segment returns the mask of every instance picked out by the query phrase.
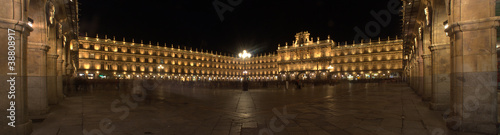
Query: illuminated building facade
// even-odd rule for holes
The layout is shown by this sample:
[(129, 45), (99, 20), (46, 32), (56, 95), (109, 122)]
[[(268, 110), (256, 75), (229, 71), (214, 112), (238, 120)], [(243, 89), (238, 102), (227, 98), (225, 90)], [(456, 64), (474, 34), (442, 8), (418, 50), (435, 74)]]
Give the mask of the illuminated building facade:
[[(104, 39), (85, 37), (80, 37), (79, 56), (79, 76), (84, 76), (90, 79), (99, 78), (121, 78), (125, 79), (144, 78), (160, 78), (172, 80), (187, 81), (209, 81), (213, 80), (228, 81), (242, 80), (243, 60), (229, 55), (206, 50), (180, 48), (180, 46), (174, 47), (173, 45), (170, 47), (155, 45), (139, 43), (118, 41), (105, 38)], [(275, 79), (272, 74), (276, 74), (275, 62), (276, 61), (272, 55), (253, 57), (246, 60), (249, 77), (254, 80), (261, 79), (271, 80)]]
[(396, 38), (392, 40), (390, 38), (384, 41), (379, 40), (374, 42), (371, 41), (367, 43), (362, 42), (357, 44), (345, 45), (340, 45), (329, 38), (325, 40), (322, 40), (318, 37), (316, 41), (309, 37), (310, 33), (306, 32), (296, 33), (296, 39), (291, 46), (286, 45), (278, 48), (278, 61), (280, 76), (284, 79), (289, 77), (290, 80), (299, 79), (347, 79), (351, 80), (360, 79), (391, 78), (399, 78), (402, 71), (402, 50), (403, 48), (401, 39)]
[(309, 32), (301, 32), (296, 35), (296, 39), (292, 46), (279, 47), (276, 53), (270, 53), (249, 58), (245, 60), (234, 56), (206, 50), (190, 49), (180, 47), (155, 45), (140, 43), (118, 41), (105, 37), (104, 39), (85, 37), (80, 37), (78, 75), (87, 77), (88, 79), (103, 78), (121, 78), (125, 79), (144, 78), (159, 78), (183, 81), (209, 81), (213, 80), (226, 81), (236, 81), (241, 80), (244, 72), (250, 81), (263, 81), (291, 79), (325, 79), (329, 77), (341, 79), (344, 74), (343, 79), (351, 79), (355, 76), (362, 76), (357, 79), (380, 78), (387, 78), (391, 76), (398, 76), (402, 69), (402, 40), (393, 40), (364, 43), (343, 46), (339, 46), (329, 38), (322, 41), (309, 39)]

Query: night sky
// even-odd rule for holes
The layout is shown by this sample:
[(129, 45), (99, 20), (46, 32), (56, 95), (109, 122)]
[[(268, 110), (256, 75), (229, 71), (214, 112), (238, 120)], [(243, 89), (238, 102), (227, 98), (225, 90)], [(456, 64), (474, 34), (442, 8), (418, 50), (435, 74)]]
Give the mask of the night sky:
[[(389, 0), (269, 0), (242, 0), (239, 5), (233, 6), (226, 0), (218, 0), (235, 10), (225, 12), (223, 22), (219, 17), (213, 5), (214, 0), (162, 0), (80, 0), (80, 35), (84, 36), (87, 31), (89, 37), (94, 37), (97, 32), (102, 39), (107, 34), (109, 39), (115, 36), (120, 42), (124, 36), (129, 43), (133, 37), (138, 44), (142, 38), (146, 44), (151, 41), (155, 44), (159, 41), (161, 46), (167, 43), (168, 48), (172, 44), (190, 47), (199, 48), (228, 53), (237, 54), (245, 49), (255, 54), (276, 51), (278, 44), (284, 45), (286, 41), (291, 44), (297, 32), (309, 31), (314, 39), (319, 36), (323, 41), (329, 34), (335, 42), (352, 42), (356, 34), (353, 28), (358, 27), (364, 31), (365, 25), (372, 21), (377, 21), (370, 13), (370, 11), (380, 12), (388, 9)], [(394, 37), (401, 34), (401, 18), (399, 14), (392, 14), (390, 24), (385, 27), (381, 26), (381, 32), (372, 38), (381, 37), (385, 39), (389, 36)]]

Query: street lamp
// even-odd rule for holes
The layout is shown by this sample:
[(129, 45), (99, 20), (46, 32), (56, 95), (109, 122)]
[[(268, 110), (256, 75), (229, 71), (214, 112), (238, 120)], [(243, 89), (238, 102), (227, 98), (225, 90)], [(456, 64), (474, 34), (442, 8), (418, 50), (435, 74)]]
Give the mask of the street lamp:
[(244, 78), (243, 85), (243, 91), (248, 91), (248, 83), (247, 74), (248, 72), (246, 70), (246, 63), (245, 59), (248, 58), (252, 57), (251, 56), (251, 55), (249, 52), (248, 54), (246, 50), (242, 50), (244, 51), (241, 53), (239, 53), (239, 57), (243, 59), (244, 60), (243, 64), (244, 62), (244, 66), (243, 77)]
[(158, 73), (162, 72), (164, 69), (165, 68), (161, 65), (159, 65), (158, 68)]

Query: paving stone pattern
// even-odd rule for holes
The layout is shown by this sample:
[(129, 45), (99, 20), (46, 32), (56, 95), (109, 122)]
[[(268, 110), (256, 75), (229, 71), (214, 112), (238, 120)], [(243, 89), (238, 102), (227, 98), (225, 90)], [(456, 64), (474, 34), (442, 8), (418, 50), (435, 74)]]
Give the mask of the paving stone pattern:
[[(113, 127), (109, 134), (116, 135), (143, 135), (147, 134), (164, 135), (182, 135), (186, 134), (203, 135), (256, 135), (265, 130), (277, 135), (373, 135), (377, 134), (382, 135), (416, 135), (429, 134), (436, 135), (455, 134), (446, 128), (440, 112), (429, 110), (427, 105), (406, 84), (400, 83), (387, 84), (367, 83), (342, 83), (332, 86), (318, 86), (304, 87), (300, 90), (292, 89), (288, 90), (280, 89), (251, 89), (247, 91), (235, 89), (164, 88), (153, 91), (146, 100), (138, 102), (130, 97), (131, 91), (118, 91), (113, 88), (96, 87), (91, 91), (66, 98), (63, 102), (58, 105), (51, 106), (51, 112), (43, 122), (35, 122), (33, 135), (81, 135), (83, 130), (90, 131), (102, 128)], [(120, 94), (127, 94), (131, 105), (137, 104), (136, 108), (127, 105), (125, 101), (121, 102)], [(124, 110), (116, 111), (119, 106), (129, 110), (129, 114), (125, 115)], [(283, 111), (286, 105), (286, 115)], [(114, 112), (111, 106), (115, 105)]]

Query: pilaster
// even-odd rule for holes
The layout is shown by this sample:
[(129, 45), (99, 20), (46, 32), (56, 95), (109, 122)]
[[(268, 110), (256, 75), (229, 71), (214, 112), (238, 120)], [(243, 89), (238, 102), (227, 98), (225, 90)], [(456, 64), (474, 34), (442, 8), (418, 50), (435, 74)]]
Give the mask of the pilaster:
[(452, 109), (451, 120), (448, 121), (448, 125), (453, 129), (466, 132), (471, 132), (487, 134), (497, 134), (497, 79), (497, 66), (496, 37), (499, 18), (495, 16), (495, 10), (496, 0), (453, 0), (451, 3), (451, 9), (450, 24), (447, 30), (451, 38), (451, 59), (452, 63), (451, 82), (451, 97)]
[(45, 44), (40, 43), (28, 42), (28, 53), (31, 55), (27, 58), (28, 64), (27, 71), (28, 77), (27, 75), (28, 101), (28, 114), (31, 119), (45, 119), (45, 118), (49, 111), (48, 101), (47, 96), (46, 77), (46, 67), (47, 51), (51, 48)]
[(58, 103), (58, 99), (57, 86), (58, 82), (57, 81), (57, 71), (56, 73), (57, 67), (57, 59), (59, 56), (60, 55), (48, 54), (47, 59), (47, 87), (49, 103), (52, 104), (56, 104)]
[(451, 67), (450, 54), (450, 44), (435, 44), (429, 47), (432, 53), (432, 94), (431, 99), (430, 108), (434, 110), (444, 111), (450, 108), (450, 72)]
[(422, 54), (423, 64), (423, 83), (422, 88), (423, 86), (423, 92), (422, 97), (423, 101), (430, 101), (432, 92), (432, 61), (431, 54), (424, 54), (423, 56)]
[[(29, 35), (33, 28), (27, 24), (27, 15), (25, 7), (28, 7), (26, 1), (22, 0), (0, 0), (0, 11), (3, 11), (0, 15), (0, 49), (0, 61), (0, 68), (0, 80), (2, 80), (0, 87), (0, 107), (3, 111), (0, 111), (0, 116), (2, 116), (0, 128), (1, 134), (12, 135), (29, 135), (32, 131), (32, 125), (30, 119), (28, 118), (27, 93), (27, 40)], [(16, 60), (9, 60), (9, 51), (16, 53), (11, 56)], [(15, 66), (9, 67), (7, 62), (14, 62)], [(8, 98), (8, 95), (15, 95), (15, 98)], [(13, 43), (10, 51), (9, 48), (9, 42)], [(13, 83), (8, 82), (5, 80), (11, 80), (14, 79)], [(12, 120), (6, 116), (14, 116)], [(13, 38), (9, 39), (9, 32)], [(13, 126), (6, 124), (13, 122)], [(11, 108), (15, 110), (8, 111), (6, 110)]]

